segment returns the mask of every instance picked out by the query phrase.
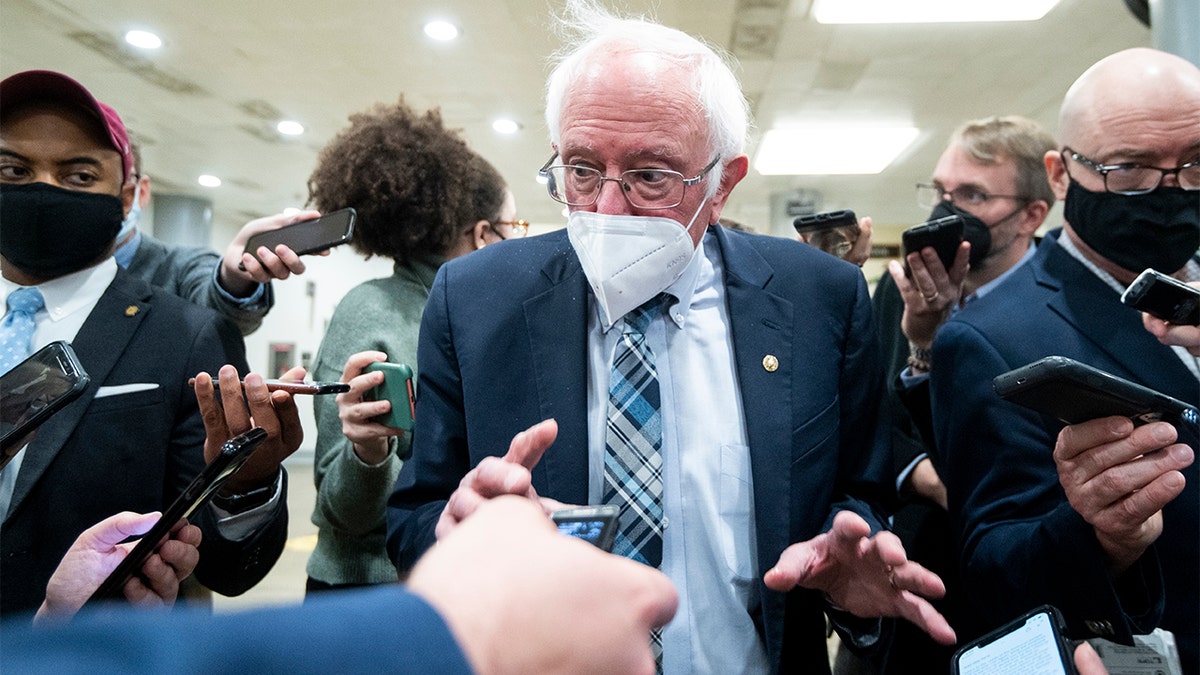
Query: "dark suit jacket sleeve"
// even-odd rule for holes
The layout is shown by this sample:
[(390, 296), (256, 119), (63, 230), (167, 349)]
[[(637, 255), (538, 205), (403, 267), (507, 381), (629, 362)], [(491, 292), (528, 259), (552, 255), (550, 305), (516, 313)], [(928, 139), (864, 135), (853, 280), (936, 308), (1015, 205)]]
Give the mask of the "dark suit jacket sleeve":
[(953, 320), (942, 327), (935, 342), (931, 387), (939, 467), (944, 467), (950, 508), (961, 550), (963, 579), (977, 633), (996, 627), (1039, 604), (1049, 602), (1064, 611), (1073, 634), (1084, 638), (1097, 632), (1083, 623), (1108, 622), (1116, 639), (1130, 640), (1131, 633), (1148, 632), (1158, 623), (1162, 610), (1162, 581), (1154, 547), (1116, 581), (1109, 578), (1101, 549), (1090, 525), (1071, 508), (1060, 485), (1051, 455), (1061, 423), (1001, 399), (992, 391), (992, 378), (1024, 363), (1011, 363), (971, 325)]
[[(197, 511), (191, 519), (203, 532), (199, 563), (194, 574), (205, 586), (224, 595), (237, 595), (246, 591), (264, 577), (282, 552), (287, 536), (286, 479), (282, 484), (283, 496), (272, 508), (262, 525), (242, 540), (232, 541), (222, 536), (211, 506)], [(199, 470), (193, 458), (204, 443), (205, 435), (203, 423), (194, 394), (185, 391), (171, 437), (169, 455), (173, 459), (175, 487), (170, 493), (172, 499), (185, 488)], [(241, 339), (231, 324), (210, 314), (213, 318), (196, 336), (191, 348), (189, 372), (196, 373), (203, 371), (214, 373), (225, 363), (235, 365), (242, 374), (249, 371)]]
[(208, 609), (178, 609), (168, 614), (141, 611), (119, 606), (79, 615), (68, 625), (31, 629), (26, 615), (4, 623), (0, 634), (5, 671), (54, 675), (81, 671), (135, 673), (230, 672), (312, 673), (317, 672), (378, 672), (423, 675), (427, 673), (468, 674), (472, 671), (444, 620), (424, 600), (395, 586), (351, 592), (306, 601), (303, 605), (214, 616)]
[(462, 377), (452, 342), (447, 304), (446, 271), (444, 266), (435, 279), (422, 319), (418, 345), (418, 398), (413, 436), (413, 455), (403, 465), (387, 507), (387, 548), (389, 556), (403, 576), (435, 541), (434, 529), (448, 498), (471, 467), (467, 446), (462, 384)]
[(266, 284), (262, 301), (249, 305), (231, 300), (219, 290), (215, 272), (222, 256), (211, 249), (200, 247), (173, 247), (143, 233), (142, 240), (129, 268), (130, 272), (152, 284), (196, 304), (212, 308), (234, 323), (242, 335), (248, 335), (259, 328), (265, 315), (273, 305), (273, 292), (270, 283)]

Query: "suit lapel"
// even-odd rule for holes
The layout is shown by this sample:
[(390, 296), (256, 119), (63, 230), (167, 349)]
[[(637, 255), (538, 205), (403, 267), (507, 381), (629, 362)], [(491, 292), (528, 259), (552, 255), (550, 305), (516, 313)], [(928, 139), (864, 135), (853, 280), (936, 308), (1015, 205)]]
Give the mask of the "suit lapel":
[(1143, 326), (1137, 312), (1121, 304), (1114, 291), (1055, 242), (1050, 241), (1044, 266), (1035, 269), (1038, 283), (1054, 291), (1047, 303), (1049, 308), (1074, 327), (1078, 335), (1127, 371), (1112, 374), (1131, 379), (1169, 395), (1196, 403), (1196, 381), (1172, 350), (1163, 348)]
[(548, 263), (542, 272), (550, 287), (523, 303), (532, 352), (533, 380), (537, 386), (541, 419), (554, 418), (559, 426), (557, 441), (547, 451), (533, 472), (535, 485), (544, 480), (546, 493), (559, 495), (565, 503), (586, 504), (588, 497), (587, 339), (588, 292), (584, 275), (576, 257), (569, 248)]
[(77, 400), (69, 405), (40, 427), (34, 440), (26, 450), (14, 489), (14, 493), (8, 513), (13, 514), (67, 442), (89, 408), (99, 387), (105, 382), (151, 307), (149, 303), (151, 292), (149, 287), (119, 270), (117, 275), (96, 304), (71, 344), (91, 380), (87, 391)]
[(745, 417), (751, 460), (759, 565), (764, 570), (774, 563), (781, 551), (789, 544), (789, 520), (791, 453), (787, 451), (790, 446), (792, 418), (779, 412), (792, 410), (793, 385), (797, 364), (790, 362), (794, 353), (792, 342), (793, 308), (792, 303), (764, 289), (773, 275), (770, 265), (749, 245), (729, 236), (721, 227), (713, 228), (721, 247), (725, 271), (726, 299), (733, 343), (735, 364)]

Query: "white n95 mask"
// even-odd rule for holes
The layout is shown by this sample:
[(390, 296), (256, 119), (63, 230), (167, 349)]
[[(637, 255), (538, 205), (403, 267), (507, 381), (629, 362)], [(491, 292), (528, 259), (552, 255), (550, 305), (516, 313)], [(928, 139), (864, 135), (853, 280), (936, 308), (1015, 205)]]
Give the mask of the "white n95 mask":
[(627, 313), (663, 291), (680, 277), (695, 254), (696, 248), (688, 232), (699, 212), (699, 208), (686, 228), (671, 218), (658, 217), (613, 215), (575, 210), (568, 215), (568, 235), (601, 310), (601, 317), (604, 327), (608, 328)]

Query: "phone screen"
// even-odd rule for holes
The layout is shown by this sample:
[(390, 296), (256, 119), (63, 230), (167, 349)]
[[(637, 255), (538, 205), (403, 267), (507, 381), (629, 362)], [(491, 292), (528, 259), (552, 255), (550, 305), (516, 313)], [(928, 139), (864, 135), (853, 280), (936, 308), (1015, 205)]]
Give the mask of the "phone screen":
[[(18, 451), (14, 446), (54, 413), (79, 396), (88, 384), (88, 377), (68, 343), (57, 340), (43, 347), (0, 377), (0, 449)], [(4, 452), (4, 457), (0, 457), (0, 468), (7, 462), (8, 455)]]
[(611, 551), (614, 543), (619, 509), (611, 504), (591, 507), (584, 507), (576, 509), (566, 509), (554, 512), (552, 518), (559, 532), (588, 542), (605, 551)]
[(997, 636), (966, 647), (957, 656), (957, 672), (963, 675), (1066, 675), (1075, 671), (1064, 663), (1064, 656), (1052, 618), (1048, 612), (1043, 611), (1031, 615), (1014, 624)]

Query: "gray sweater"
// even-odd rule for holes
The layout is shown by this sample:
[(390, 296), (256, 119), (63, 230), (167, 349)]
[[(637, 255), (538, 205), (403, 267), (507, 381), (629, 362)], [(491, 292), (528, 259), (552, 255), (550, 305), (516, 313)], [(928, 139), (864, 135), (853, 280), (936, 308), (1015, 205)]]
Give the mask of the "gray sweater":
[[(385, 503), (412, 444), (409, 436), (391, 439), (392, 452), (380, 465), (367, 465), (355, 454), (351, 442), (342, 434), (335, 396), (313, 397), (317, 429), (314, 476), (317, 494), (312, 521), (318, 528), (318, 541), (306, 567), (309, 577), (332, 585), (392, 582), (398, 575), (385, 550)], [(312, 379), (319, 381), (339, 381), (349, 356), (368, 349), (386, 352), (389, 362), (413, 366), (415, 382), (417, 339), (421, 318), (440, 260), (403, 265), (395, 264), (393, 276), (368, 281), (352, 289), (338, 304), (319, 349)]]

